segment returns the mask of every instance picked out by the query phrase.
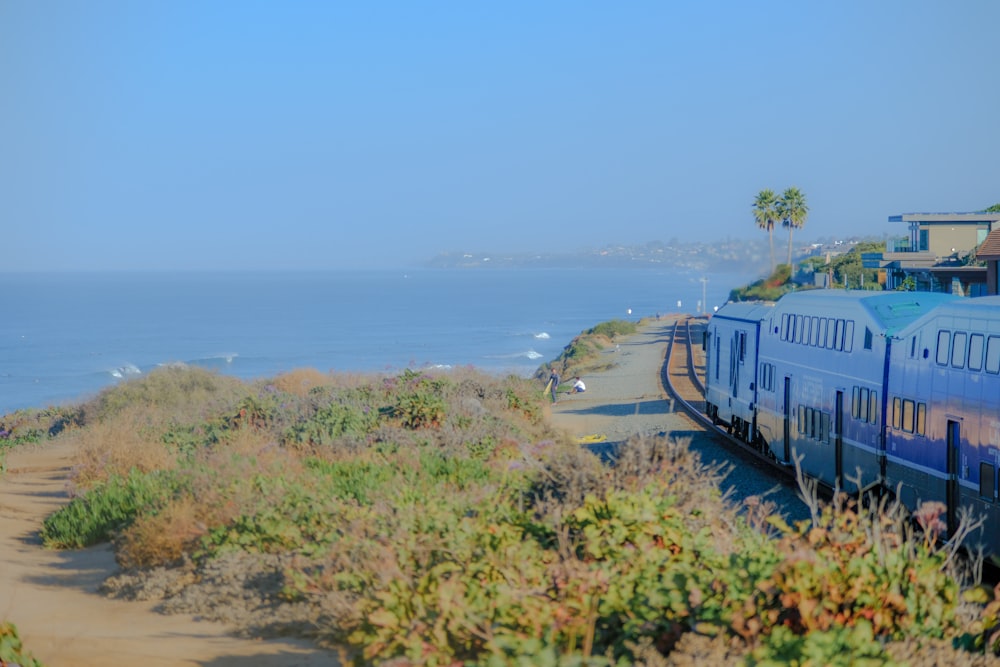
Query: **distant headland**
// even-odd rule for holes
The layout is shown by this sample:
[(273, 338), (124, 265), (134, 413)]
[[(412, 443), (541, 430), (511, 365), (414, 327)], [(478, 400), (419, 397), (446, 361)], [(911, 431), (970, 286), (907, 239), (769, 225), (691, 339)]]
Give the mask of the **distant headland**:
[[(765, 235), (759, 239), (741, 239), (727, 238), (712, 242), (653, 241), (639, 245), (611, 244), (600, 247), (557, 252), (503, 252), (459, 251), (443, 252), (425, 263), (428, 268), (664, 268), (703, 272), (766, 272), (769, 268), (769, 252), (767, 239)], [(860, 241), (873, 240), (869, 238), (850, 237), (846, 238), (827, 238), (796, 243), (794, 258), (796, 262), (811, 256), (844, 253)]]

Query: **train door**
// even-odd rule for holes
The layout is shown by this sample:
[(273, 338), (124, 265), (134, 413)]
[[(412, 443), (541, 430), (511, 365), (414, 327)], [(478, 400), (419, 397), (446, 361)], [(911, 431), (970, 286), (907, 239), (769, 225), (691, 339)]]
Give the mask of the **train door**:
[(741, 374), (740, 370), (745, 361), (747, 332), (741, 330), (735, 332), (731, 343), (731, 396), (734, 398), (740, 398), (740, 378)]
[(784, 379), (784, 385), (783, 396), (784, 400), (783, 413), (783, 430), (784, 452), (784, 459), (787, 463), (791, 460), (790, 449), (791, 425), (790, 427), (791, 411), (791, 378), (786, 376)]
[(947, 528), (949, 536), (954, 536), (958, 527), (960, 496), (958, 479), (961, 430), (959, 421), (948, 419), (947, 424), (946, 448), (947, 452), (946, 504), (947, 510)]
[(837, 390), (835, 403), (834, 426), (835, 468), (835, 482), (838, 489), (843, 489), (843, 426), (844, 392), (841, 390)]

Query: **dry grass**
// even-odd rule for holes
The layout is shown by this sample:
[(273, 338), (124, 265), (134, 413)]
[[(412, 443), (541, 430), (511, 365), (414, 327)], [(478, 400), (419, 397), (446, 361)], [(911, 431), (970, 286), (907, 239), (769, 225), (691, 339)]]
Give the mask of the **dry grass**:
[(163, 428), (157, 417), (158, 413), (139, 407), (129, 407), (102, 421), (91, 424), (85, 429), (75, 429), (62, 436), (77, 444), (72, 481), (78, 488), (87, 488), (116, 475), (125, 476), (133, 469), (144, 471), (171, 469), (176, 466), (174, 456), (159, 438)]
[(208, 532), (208, 515), (214, 512), (213, 506), (193, 497), (180, 497), (157, 513), (141, 515), (115, 542), (116, 561), (123, 568), (145, 568), (180, 563), (184, 556), (200, 538)]
[(275, 444), (268, 434), (250, 429), (239, 429), (213, 447), (203, 449), (192, 459), (183, 464), (186, 488), (156, 513), (142, 515), (115, 540), (116, 557), (121, 567), (152, 567), (177, 564), (190, 551), (200, 538), (216, 527), (225, 525), (240, 515), (252, 515), (268, 502), (247, 480), (258, 474), (278, 479), (283, 475), (293, 479), (302, 472), (301, 462), (295, 454)]
[(324, 373), (312, 368), (301, 368), (279, 375), (270, 382), (278, 390), (300, 397), (306, 397), (312, 389), (333, 384), (335, 380), (332, 375)]

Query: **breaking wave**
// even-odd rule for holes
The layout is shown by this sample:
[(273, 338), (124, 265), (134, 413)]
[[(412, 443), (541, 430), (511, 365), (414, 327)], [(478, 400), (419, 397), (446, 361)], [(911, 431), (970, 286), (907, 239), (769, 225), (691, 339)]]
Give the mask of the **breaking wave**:
[(125, 365), (114, 368), (109, 371), (110, 375), (113, 377), (121, 379), (134, 376), (141, 374), (141, 370), (133, 364), (125, 364)]

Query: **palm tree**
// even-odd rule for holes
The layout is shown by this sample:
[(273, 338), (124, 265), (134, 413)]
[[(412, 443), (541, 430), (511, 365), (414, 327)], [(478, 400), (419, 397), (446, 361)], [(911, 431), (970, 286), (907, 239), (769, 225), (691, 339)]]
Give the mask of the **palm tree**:
[(809, 210), (803, 193), (796, 187), (790, 187), (784, 191), (776, 206), (777, 214), (783, 226), (788, 228), (789, 233), (788, 254), (788, 263), (791, 268), (792, 262), (792, 234), (795, 229), (799, 229), (804, 226)]
[(759, 228), (767, 231), (769, 235), (770, 255), (770, 264), (771, 272), (773, 275), (775, 268), (775, 262), (773, 238), (773, 230), (776, 223), (779, 219), (777, 212), (777, 195), (770, 189), (764, 189), (758, 193), (753, 205), (753, 216)]

